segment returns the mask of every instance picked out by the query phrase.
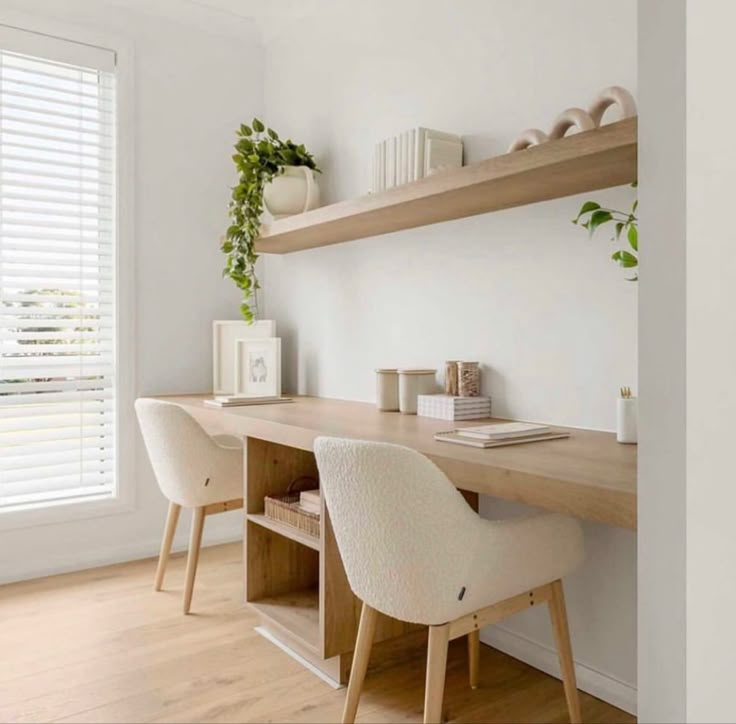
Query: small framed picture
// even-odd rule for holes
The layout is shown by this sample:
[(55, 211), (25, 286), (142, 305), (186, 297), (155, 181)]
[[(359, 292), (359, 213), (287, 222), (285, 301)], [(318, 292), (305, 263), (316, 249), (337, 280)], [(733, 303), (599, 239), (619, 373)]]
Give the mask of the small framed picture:
[(265, 339), (243, 339), (235, 342), (235, 395), (249, 397), (277, 397), (281, 395), (281, 338), (269, 338)]
[(215, 320), (213, 324), (213, 394), (218, 395), (233, 395), (235, 391), (234, 371), (235, 367), (235, 344), (239, 339), (264, 338), (273, 338), (276, 333), (276, 325), (274, 320), (259, 320), (251, 324), (241, 320)]

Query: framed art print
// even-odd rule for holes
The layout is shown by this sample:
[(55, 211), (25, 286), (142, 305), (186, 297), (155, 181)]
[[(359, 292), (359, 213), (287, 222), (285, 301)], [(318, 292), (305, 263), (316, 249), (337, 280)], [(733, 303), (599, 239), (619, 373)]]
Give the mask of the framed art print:
[(277, 397), (281, 395), (281, 338), (265, 338), (263, 339), (246, 339), (238, 340), (235, 344), (235, 396), (256, 397)]
[(232, 395), (235, 391), (234, 371), (235, 367), (235, 343), (241, 339), (264, 338), (273, 338), (276, 333), (276, 325), (274, 320), (262, 320), (256, 321), (251, 324), (241, 320), (218, 320), (213, 322), (213, 394), (218, 395)]

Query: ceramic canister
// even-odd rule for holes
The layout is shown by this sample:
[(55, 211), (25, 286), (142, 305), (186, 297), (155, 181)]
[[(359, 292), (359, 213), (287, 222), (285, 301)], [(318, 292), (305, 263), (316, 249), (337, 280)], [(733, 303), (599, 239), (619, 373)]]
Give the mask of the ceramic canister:
[(432, 394), (435, 390), (435, 376), (436, 370), (432, 369), (399, 369), (399, 408), (401, 413), (408, 414), (417, 414), (417, 399), (419, 394)]
[(376, 397), (378, 409), (382, 411), (399, 411), (399, 377), (397, 369), (383, 369), (376, 369)]

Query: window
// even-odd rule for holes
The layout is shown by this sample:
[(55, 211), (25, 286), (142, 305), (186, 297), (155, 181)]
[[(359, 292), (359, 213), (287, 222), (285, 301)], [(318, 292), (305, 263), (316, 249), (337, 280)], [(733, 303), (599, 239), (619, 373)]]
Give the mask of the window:
[(116, 241), (115, 54), (111, 51), (0, 25), (0, 511), (72, 501), (115, 497), (116, 491)]

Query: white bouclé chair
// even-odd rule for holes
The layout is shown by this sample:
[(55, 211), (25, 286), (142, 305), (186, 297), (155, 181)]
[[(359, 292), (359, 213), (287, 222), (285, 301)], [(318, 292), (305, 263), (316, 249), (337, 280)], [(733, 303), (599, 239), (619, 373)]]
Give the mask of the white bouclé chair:
[(371, 649), (378, 612), (403, 621), (430, 626), (424, 710), (424, 722), (441, 721), (448, 642), (468, 634), (471, 686), (478, 686), (479, 629), (531, 606), (548, 602), (560, 661), (567, 704), (572, 723), (581, 720), (561, 579), (575, 569), (583, 558), (582, 530), (577, 521), (553, 513), (498, 521), (483, 520), (466, 502), (458, 490), (432, 462), (414, 450), (384, 443), (321, 437), (314, 442), (323, 493), (350, 586), (363, 605), (342, 722), (354, 722)]
[(188, 413), (176, 404), (142, 397), (136, 401), (135, 407), (142, 433), (153, 469), (161, 490), (170, 503), (155, 579), (155, 591), (161, 589), (181, 507), (191, 508), (193, 512), (186, 573), (183, 609), (185, 614), (189, 614), (205, 516), (243, 507), (243, 449), (237, 438), (220, 439), (211, 437)]

